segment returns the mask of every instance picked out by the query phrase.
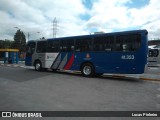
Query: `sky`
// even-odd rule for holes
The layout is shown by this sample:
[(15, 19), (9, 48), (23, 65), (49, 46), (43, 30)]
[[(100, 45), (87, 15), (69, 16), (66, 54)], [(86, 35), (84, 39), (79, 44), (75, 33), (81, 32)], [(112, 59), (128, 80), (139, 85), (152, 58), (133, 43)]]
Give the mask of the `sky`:
[(38, 39), (43, 37), (48, 38), (53, 38), (53, 22), (55, 18), (57, 22), (56, 33), (56, 37), (60, 37), (82, 35), (87, 35), (96, 32), (100, 32), (102, 31), (107, 33), (131, 30), (147, 29), (149, 33), (149, 39), (156, 39), (160, 38), (160, 7), (159, 0), (0, 0), (0, 40), (7, 39), (12, 40), (17, 30), (19, 29), (24, 32), (28, 41), (28, 33), (30, 33), (29, 40)]

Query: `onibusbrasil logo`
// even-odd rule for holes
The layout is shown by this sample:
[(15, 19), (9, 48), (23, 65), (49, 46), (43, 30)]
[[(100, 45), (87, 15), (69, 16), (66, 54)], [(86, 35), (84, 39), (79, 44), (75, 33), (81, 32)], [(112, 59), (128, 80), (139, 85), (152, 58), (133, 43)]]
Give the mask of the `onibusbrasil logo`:
[(10, 112), (6, 111), (8, 112), (2, 112), (2, 115), (0, 116), (5, 117), (42, 117), (42, 114), (38, 112), (33, 112), (35, 113), (31, 112)]

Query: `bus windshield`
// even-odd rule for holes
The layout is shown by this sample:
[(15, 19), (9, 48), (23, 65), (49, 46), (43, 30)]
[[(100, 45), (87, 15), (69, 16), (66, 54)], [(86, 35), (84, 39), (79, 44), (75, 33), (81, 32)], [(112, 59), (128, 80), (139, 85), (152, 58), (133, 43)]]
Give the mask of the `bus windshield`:
[(27, 44), (26, 51), (26, 55), (29, 56), (33, 54), (35, 50), (35, 47), (36, 43), (34, 42), (30, 42)]

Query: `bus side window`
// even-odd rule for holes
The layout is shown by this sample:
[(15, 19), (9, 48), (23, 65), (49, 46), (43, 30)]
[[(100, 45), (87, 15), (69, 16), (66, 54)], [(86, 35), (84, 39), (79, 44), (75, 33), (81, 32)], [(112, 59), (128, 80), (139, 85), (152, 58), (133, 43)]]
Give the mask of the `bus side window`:
[(94, 40), (94, 51), (112, 51), (113, 47), (113, 45), (114, 37), (110, 36), (106, 36), (102, 37), (101, 36), (99, 37), (95, 37)]
[(74, 44), (74, 39), (67, 39), (65, 40), (61, 40), (60, 43), (60, 51), (63, 52), (69, 52), (74, 51), (74, 47), (75, 49)]
[(83, 52), (87, 51), (91, 51), (92, 49), (92, 38), (86, 37), (87, 38), (82, 38), (76, 39), (75, 43), (76, 49), (75, 47), (75, 51)]
[(115, 51), (121, 51), (125, 52), (130, 51), (136, 51), (140, 46), (140, 39), (139, 35), (135, 34), (130, 34), (132, 35), (125, 35), (117, 36), (116, 39), (116, 46)]
[(67, 52), (67, 40), (65, 40), (61, 39), (60, 42), (60, 51), (63, 52)]
[(107, 51), (112, 51), (113, 47), (113, 45), (114, 37), (110, 36), (106, 36), (108, 37), (104, 37), (104, 46), (105, 46), (104, 50)]
[(103, 37), (95, 37), (94, 40), (93, 47), (94, 51), (104, 51), (105, 49), (104, 45), (104, 41)]
[(75, 45), (76, 45), (75, 51), (80, 52), (82, 52), (84, 48), (83, 47), (83, 40), (81, 39), (76, 39)]
[(132, 43), (133, 51), (135, 51), (139, 49), (141, 44), (141, 35), (139, 34), (135, 34), (133, 35), (132, 36)]
[(59, 51), (59, 40), (50, 40), (52, 41), (48, 41), (47, 50), (47, 52), (54, 52), (52, 53), (57, 52)]
[(37, 48), (36, 52), (39, 53), (45, 53), (46, 51), (47, 45), (47, 41), (38, 41), (37, 44)]
[(75, 48), (74, 43), (74, 39), (70, 39), (72, 40), (67, 40), (67, 51), (69, 52), (74, 51)]
[(124, 36), (119, 36), (116, 38), (116, 42), (114, 50), (117, 51), (123, 51), (123, 44)]

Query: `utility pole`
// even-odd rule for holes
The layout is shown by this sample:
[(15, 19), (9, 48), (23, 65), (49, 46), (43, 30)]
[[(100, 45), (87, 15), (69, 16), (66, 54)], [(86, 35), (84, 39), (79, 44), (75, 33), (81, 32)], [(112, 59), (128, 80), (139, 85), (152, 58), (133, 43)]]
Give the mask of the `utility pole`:
[(56, 16), (53, 21), (53, 38), (56, 38), (57, 28), (57, 22), (58, 22), (56, 18)]
[(30, 35), (28, 31), (28, 42), (29, 40)]

